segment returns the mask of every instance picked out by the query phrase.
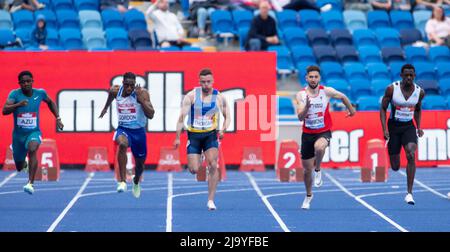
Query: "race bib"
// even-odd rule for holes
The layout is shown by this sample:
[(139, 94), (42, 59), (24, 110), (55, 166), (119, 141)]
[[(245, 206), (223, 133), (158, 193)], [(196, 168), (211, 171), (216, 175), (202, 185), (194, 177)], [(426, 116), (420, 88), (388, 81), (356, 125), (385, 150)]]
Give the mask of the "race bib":
[(320, 129), (325, 127), (324, 116), (322, 112), (316, 112), (318, 113), (310, 114), (308, 115), (306, 119), (305, 117), (305, 127), (312, 129)]
[(28, 129), (33, 129), (37, 127), (37, 113), (35, 112), (28, 112), (24, 113), (19, 113), (17, 117), (17, 126), (21, 128)]
[(126, 123), (133, 122), (137, 120), (137, 111), (135, 107), (121, 106), (122, 107), (118, 107), (118, 116), (119, 122)]
[(213, 119), (207, 116), (199, 116), (195, 118), (194, 117), (193, 126), (195, 128), (211, 128), (213, 125)]
[(414, 115), (415, 107), (406, 107), (396, 106), (395, 116), (394, 114), (394, 116), (397, 121), (406, 122), (406, 121), (410, 121), (412, 120)]

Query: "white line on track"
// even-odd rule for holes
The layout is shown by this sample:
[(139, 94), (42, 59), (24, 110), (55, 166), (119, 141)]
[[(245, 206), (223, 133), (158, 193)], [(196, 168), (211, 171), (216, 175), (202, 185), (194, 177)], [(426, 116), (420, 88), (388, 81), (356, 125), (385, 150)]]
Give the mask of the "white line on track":
[(85, 189), (95, 174), (96, 173), (90, 173), (77, 193), (74, 197), (69, 203), (66, 207), (61, 213), (58, 217), (51, 225), (48, 229), (47, 232), (53, 232), (57, 226), (80, 197), (82, 193)]
[(166, 217), (166, 232), (172, 232), (172, 213), (173, 193), (173, 175), (170, 171), (170, 173), (168, 173), (168, 177), (167, 198)]
[(290, 232), (290, 231), (284, 222), (272, 206), (267, 198), (268, 197), (264, 195), (258, 186), (254, 178), (250, 173), (246, 172), (245, 174), (248, 178), (250, 182), (254, 189), (262, 200), (280, 226), (285, 232)]
[[(414, 179), (414, 182), (420, 186), (424, 188), (434, 194), (445, 199), (447, 199), (449, 198), (445, 195), (441, 193), (426, 185), (420, 181), (416, 179)], [(401, 171), (399, 171), (400, 174), (406, 177), (407, 177), (407, 174), (405, 172)]]
[(0, 187), (2, 187), (4, 185), (13, 178), (17, 175), (17, 172), (13, 172), (13, 173), (9, 175), (1, 182), (0, 183)]
[(397, 223), (376, 209), (365, 201), (360, 198), (357, 197), (340, 183), (332, 176), (328, 173), (324, 174), (337, 186), (344, 192), (348, 195), (353, 198), (361, 204), (376, 214), (399, 230), (403, 232), (408, 232), (408, 230), (407, 230)]

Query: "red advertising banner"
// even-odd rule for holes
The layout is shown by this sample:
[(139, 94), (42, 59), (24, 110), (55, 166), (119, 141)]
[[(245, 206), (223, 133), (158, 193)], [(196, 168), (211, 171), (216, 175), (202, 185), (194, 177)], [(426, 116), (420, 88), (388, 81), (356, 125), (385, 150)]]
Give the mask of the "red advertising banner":
[[(196, 53), (122, 52), (0, 52), (1, 74), (0, 104), (4, 104), (10, 91), (19, 87), (17, 77), (21, 70), (30, 70), (34, 76), (33, 88), (43, 88), (59, 107), (62, 120), (65, 126), (63, 132), (57, 132), (54, 118), (44, 102), (41, 106), (40, 126), (44, 138), (56, 139), (59, 151), (60, 164), (85, 164), (88, 148), (92, 146), (106, 146), (109, 150), (108, 159), (111, 164), (114, 160), (114, 145), (112, 139), (117, 123), (117, 113), (114, 103), (112, 108), (102, 119), (98, 118), (108, 95), (108, 90), (111, 85), (121, 83), (121, 76), (126, 72), (131, 71), (138, 75), (137, 83), (149, 90), (152, 103), (156, 111), (154, 119), (148, 121), (147, 129), (148, 153), (147, 164), (158, 164), (160, 146), (171, 146), (174, 140), (176, 127), (182, 99), (187, 92), (199, 86), (198, 75), (201, 69), (210, 68), (214, 75), (214, 87), (222, 93), (228, 102), (231, 112), (231, 124), (221, 143), (227, 164), (240, 164), (243, 147), (257, 143), (262, 147), (265, 164), (275, 164), (275, 138), (260, 141), (264, 133), (275, 129), (275, 103), (269, 99), (276, 93), (276, 57), (274, 53)], [(6, 149), (11, 143), (13, 124), (13, 115), (0, 116), (0, 163), (4, 162)], [(246, 106), (245, 119), (252, 123), (252, 127), (246, 128), (238, 127), (247, 124), (237, 121), (237, 107)], [(186, 163), (186, 134), (183, 132), (181, 140), (181, 162)], [(266, 111), (264, 124), (255, 123), (254, 119), (263, 116), (255, 111)]]

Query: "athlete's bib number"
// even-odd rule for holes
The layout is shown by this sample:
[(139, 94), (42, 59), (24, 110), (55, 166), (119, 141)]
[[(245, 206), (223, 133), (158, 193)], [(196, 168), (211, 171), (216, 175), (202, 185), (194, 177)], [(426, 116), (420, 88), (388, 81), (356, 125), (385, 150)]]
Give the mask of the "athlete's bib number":
[(319, 112), (319, 113), (310, 114), (305, 120), (305, 125), (307, 128), (314, 129), (320, 129), (324, 127), (325, 127), (324, 118), (323, 113)]
[(395, 118), (398, 121), (404, 122), (413, 120), (414, 112), (414, 107), (402, 107), (398, 106), (396, 107)]
[(213, 122), (212, 118), (205, 116), (200, 116), (196, 118), (194, 118), (193, 125), (194, 128), (211, 128), (213, 126)]
[(118, 108), (118, 113), (119, 121), (127, 123), (136, 121), (137, 119), (137, 117), (136, 108)]
[(37, 113), (33, 112), (29, 112), (25, 113), (20, 113), (17, 118), (17, 126), (21, 128), (28, 129), (33, 129), (37, 127)]

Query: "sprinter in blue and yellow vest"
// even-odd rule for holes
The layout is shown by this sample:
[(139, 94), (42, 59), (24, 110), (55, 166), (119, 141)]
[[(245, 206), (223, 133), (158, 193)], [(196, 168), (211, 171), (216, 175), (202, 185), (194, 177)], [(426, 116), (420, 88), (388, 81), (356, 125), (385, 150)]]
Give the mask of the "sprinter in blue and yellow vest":
[[(191, 173), (195, 174), (201, 165), (201, 155), (203, 150), (207, 162), (208, 170), (208, 199), (207, 206), (209, 210), (215, 210), (216, 208), (214, 201), (214, 197), (219, 179), (218, 162), (218, 137), (222, 139), (223, 135), (230, 123), (229, 118), (230, 113), (229, 108), (225, 99), (218, 90), (213, 89), (213, 75), (211, 69), (204, 69), (200, 71), (199, 78), (200, 87), (194, 88), (184, 97), (180, 115), (177, 124), (176, 138), (173, 145), (177, 148), (180, 143), (180, 137), (186, 116), (188, 116), (187, 128), (188, 134), (187, 153), (188, 163), (188, 167)], [(223, 127), (219, 130), (219, 116), (220, 111), (224, 117)]]

